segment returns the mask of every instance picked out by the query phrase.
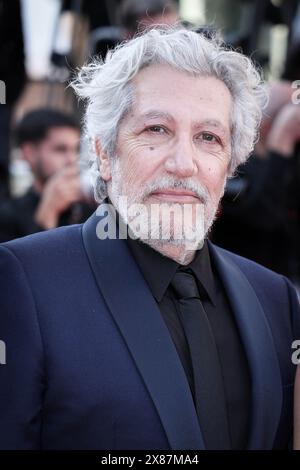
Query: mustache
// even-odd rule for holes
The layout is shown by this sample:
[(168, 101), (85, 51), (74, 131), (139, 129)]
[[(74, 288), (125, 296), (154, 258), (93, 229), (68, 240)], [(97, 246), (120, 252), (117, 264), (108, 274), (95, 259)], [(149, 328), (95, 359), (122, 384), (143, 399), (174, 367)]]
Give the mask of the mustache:
[(169, 176), (165, 176), (149, 184), (147, 184), (143, 191), (142, 198), (143, 200), (155, 191), (174, 189), (174, 190), (179, 189), (191, 191), (195, 194), (203, 204), (207, 204), (210, 200), (210, 195), (208, 189), (203, 185), (198, 182), (196, 183), (190, 180), (179, 180), (175, 178)]

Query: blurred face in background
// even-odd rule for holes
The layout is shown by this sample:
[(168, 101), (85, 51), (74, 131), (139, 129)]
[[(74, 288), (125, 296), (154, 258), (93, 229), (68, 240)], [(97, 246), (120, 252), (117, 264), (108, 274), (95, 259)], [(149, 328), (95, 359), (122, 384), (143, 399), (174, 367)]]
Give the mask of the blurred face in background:
[(174, 25), (178, 22), (179, 18), (178, 13), (174, 10), (175, 11), (170, 10), (157, 15), (145, 16), (139, 18), (138, 22), (139, 32), (141, 32), (146, 29), (151, 27), (152, 26), (156, 26), (161, 25), (170, 26)]
[[(171, 26), (176, 24), (179, 20), (179, 14), (177, 6), (174, 2), (165, 2), (165, 5), (161, 5), (160, 8), (153, 10), (154, 4), (151, 8), (151, 1), (148, 9), (144, 3), (143, 11), (141, 11), (141, 4), (139, 7), (137, 12), (134, 5), (135, 1), (132, 1), (133, 5), (127, 11), (125, 16), (128, 16), (130, 18), (130, 22), (125, 29), (125, 38), (128, 39), (132, 38), (136, 33), (141, 33), (145, 30), (150, 28), (164, 25), (165, 26)], [(126, 18), (124, 20), (125, 26), (127, 23)], [(126, 5), (126, 0), (124, 2)]]
[(29, 164), (35, 179), (42, 185), (52, 176), (64, 168), (69, 165), (76, 165), (78, 159), (80, 140), (80, 134), (78, 130), (70, 127), (52, 127), (47, 133), (45, 138), (38, 143), (29, 143), (23, 144), (22, 149), (23, 157)]

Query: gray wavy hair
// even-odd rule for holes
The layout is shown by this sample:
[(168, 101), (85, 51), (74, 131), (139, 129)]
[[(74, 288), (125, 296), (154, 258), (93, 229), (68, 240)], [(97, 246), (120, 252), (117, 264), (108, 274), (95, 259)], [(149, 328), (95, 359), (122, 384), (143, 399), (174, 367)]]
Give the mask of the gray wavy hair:
[(94, 178), (94, 189), (96, 201), (101, 202), (107, 195), (106, 183), (101, 177), (94, 145), (95, 139), (99, 139), (103, 150), (113, 159), (119, 125), (121, 121), (134, 104), (134, 90), (131, 82), (134, 76), (142, 69), (153, 64), (165, 64), (195, 76), (213, 76), (224, 82), (231, 94), (233, 102), (231, 121), (231, 143), (232, 153), (227, 176), (232, 176), (236, 168), (245, 161), (252, 151), (257, 138), (263, 107), (266, 103), (266, 94), (260, 74), (250, 59), (239, 52), (226, 48), (218, 35), (208, 38), (200, 34), (177, 25), (176, 27), (160, 27), (151, 29), (109, 51), (104, 61), (98, 58), (81, 68), (77, 77), (71, 84), (78, 96), (86, 100), (84, 123), (85, 133), (90, 143), (91, 168)]

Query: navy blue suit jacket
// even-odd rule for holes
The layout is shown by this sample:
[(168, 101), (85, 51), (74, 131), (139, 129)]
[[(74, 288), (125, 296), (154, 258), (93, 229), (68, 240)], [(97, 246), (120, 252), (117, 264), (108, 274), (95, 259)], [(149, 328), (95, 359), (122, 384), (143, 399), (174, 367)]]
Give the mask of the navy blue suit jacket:
[[(85, 224), (57, 229), (16, 240), (0, 246), (0, 339), (6, 343), (6, 365), (0, 365), (0, 449), (6, 449), (205, 449), (187, 379), (166, 325), (155, 301), (124, 240), (99, 240), (96, 235), (97, 217), (95, 213)], [(285, 448), (292, 436), (292, 405), (295, 368), (291, 360), (293, 339), (300, 339), (300, 318), (295, 291), (287, 279), (251, 262), (210, 244), (210, 252), (228, 296), (249, 361), (252, 383), (251, 422), (247, 449)]]

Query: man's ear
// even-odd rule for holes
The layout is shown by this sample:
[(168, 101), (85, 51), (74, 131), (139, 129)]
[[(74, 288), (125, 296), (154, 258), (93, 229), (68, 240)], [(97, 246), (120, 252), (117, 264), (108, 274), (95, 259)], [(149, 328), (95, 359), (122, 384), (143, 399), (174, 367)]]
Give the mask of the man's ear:
[(111, 178), (111, 167), (110, 160), (106, 152), (103, 151), (102, 146), (100, 140), (96, 138), (94, 143), (95, 147), (95, 151), (98, 159), (99, 169), (101, 177), (106, 181), (109, 181)]
[(35, 167), (36, 161), (37, 149), (35, 144), (29, 143), (24, 143), (23, 145), (22, 143), (21, 150), (22, 158), (29, 164), (32, 169)]

